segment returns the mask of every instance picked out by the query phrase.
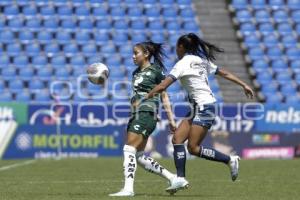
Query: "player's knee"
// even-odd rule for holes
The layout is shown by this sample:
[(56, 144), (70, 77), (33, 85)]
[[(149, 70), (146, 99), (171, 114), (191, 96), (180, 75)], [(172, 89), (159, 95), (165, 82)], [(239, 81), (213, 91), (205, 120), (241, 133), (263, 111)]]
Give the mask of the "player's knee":
[(189, 145), (188, 144), (187, 150), (188, 148), (188, 152), (192, 155), (198, 155), (199, 151), (198, 153), (198, 147), (197, 146)]

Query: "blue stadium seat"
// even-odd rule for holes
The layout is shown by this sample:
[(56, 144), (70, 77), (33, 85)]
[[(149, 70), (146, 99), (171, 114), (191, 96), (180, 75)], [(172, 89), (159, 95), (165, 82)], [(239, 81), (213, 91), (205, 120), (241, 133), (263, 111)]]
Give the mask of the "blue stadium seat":
[(55, 37), (57, 42), (59, 43), (57, 44), (66, 44), (70, 43), (70, 42), (72, 38), (70, 32), (64, 31), (59, 31), (56, 33), (56, 37)]
[(87, 18), (80, 20), (79, 23), (79, 28), (82, 30), (92, 30), (94, 26), (93, 25), (93, 21)]
[(300, 23), (298, 23), (297, 25), (296, 23), (295, 31), (299, 36), (300, 34)]
[(300, 22), (300, 10), (296, 10), (292, 12), (291, 15), (291, 19), (295, 22), (299, 24)]
[(31, 94), (27, 91), (21, 91), (23, 92), (16, 93), (15, 96), (15, 101), (20, 102), (27, 102), (27, 103), (31, 101)]
[(15, 56), (19, 55), (22, 51), (22, 48), (20, 44), (18, 43), (11, 43), (13, 44), (8, 44), (6, 48), (6, 51), (7, 55), (11, 56)]
[(269, 0), (269, 6), (274, 10), (281, 8), (285, 6), (285, 4), (284, 0)]
[(130, 25), (131, 29), (132, 29), (136, 31), (137, 30), (143, 31), (146, 27), (146, 23), (142, 20), (140, 19), (136, 19), (138, 20), (131, 20), (131, 27)]
[(199, 28), (197, 24), (193, 21), (187, 21), (183, 23), (183, 30), (189, 32), (198, 32), (199, 30)]
[(237, 10), (242, 9), (247, 9), (248, 5), (248, 0), (232, 0), (231, 4), (233, 8)]
[(124, 8), (119, 5), (115, 6), (110, 7), (110, 15), (114, 18), (124, 18), (125, 16), (125, 12)]
[(113, 24), (113, 28), (117, 30), (127, 30), (128, 28), (128, 23), (123, 19), (118, 19), (116, 20), (115, 20)]
[(141, 33), (137, 34), (132, 33), (131, 36), (131, 42), (134, 44), (146, 41), (147, 39), (146, 35)]
[(289, 18), (288, 13), (284, 10), (277, 10), (273, 12), (273, 19), (276, 23), (280, 23), (284, 22), (287, 23), (289, 22)]
[(268, 82), (272, 81), (273, 77), (272, 79), (272, 75), (269, 71), (268, 73), (258, 74), (257, 73), (256, 79), (259, 83), (264, 82)]
[[(1, 0), (0, 3), (1, 6), (4, 6), (11, 5), (11, 0)], [(17, 3), (19, 0), (16, 0)], [(28, 2), (27, 1), (27, 3), (28, 3)]]
[(256, 28), (254, 24), (252, 23), (242, 23), (240, 26), (239, 30), (243, 37), (244, 36), (246, 38), (249, 36), (247, 35), (254, 34), (255, 34), (256, 30)]
[(124, 3), (127, 5), (131, 5), (135, 6), (141, 1), (137, 0), (124, 0)]
[(70, 18), (68, 17), (72, 16), (73, 12), (71, 7), (66, 5), (62, 5), (57, 8), (57, 13), (60, 17), (61, 18)]
[(19, 75), (22, 80), (29, 81), (29, 82), (31, 81), (33, 76), (34, 76), (34, 69), (31, 67), (27, 67), (29, 66), (20, 68), (19, 73)]
[[(164, 19), (176, 19), (178, 15), (178, 11), (177, 11), (176, 7), (171, 8), (169, 7), (165, 8), (162, 10), (162, 15)], [(185, 16), (180, 16), (183, 17)]]
[(122, 56), (127, 57), (132, 56), (133, 51), (131, 46), (127, 45), (122, 45), (121, 47), (120, 45), (119, 52)]
[(186, 19), (189, 18), (194, 18), (195, 17), (192, 9), (190, 9), (182, 8), (180, 11), (180, 15), (181, 17)]
[(283, 36), (282, 35), (281, 41), (282, 45), (286, 48), (295, 47), (297, 46), (297, 40), (294, 35), (295, 34), (287, 34)]
[(287, 96), (285, 99), (285, 103), (290, 104), (299, 104), (300, 103), (300, 99), (299, 95), (295, 94), (291, 96)]
[(0, 30), (4, 30), (2, 29), (6, 28), (6, 20), (4, 16), (0, 16)]
[(116, 69), (119, 71), (123, 71), (121, 70), (120, 69), (121, 61), (121, 57), (119, 56), (108, 56), (107, 58), (106, 56), (105, 62), (110, 68), (111, 69), (115, 68)]
[(96, 44), (101, 45), (106, 44), (109, 39), (109, 35), (108, 32), (96, 32), (92, 35), (94, 35), (94, 40)]
[(48, 90), (41, 90), (43, 91), (39, 91), (38, 93), (35, 93), (34, 97), (34, 101), (37, 102), (47, 102), (51, 101), (50, 94)]
[(34, 4), (30, 5), (29, 3), (28, 5), (23, 7), (22, 12), (24, 16), (25, 14), (25, 18), (29, 18), (36, 17), (37, 13), (38, 13), (37, 8)]
[(74, 57), (71, 57), (70, 64), (73, 68), (83, 68), (86, 64), (85, 60), (83, 56), (78, 56)]
[(274, 59), (271, 63), (272, 70), (276, 73), (284, 73), (286, 70), (287, 72), (288, 66), (287, 62), (283, 59), (279, 59), (281, 58), (275, 60)]
[(48, 63), (47, 57), (46, 56), (38, 55), (40, 56), (36, 56), (32, 58), (32, 64), (34, 68), (39, 69), (45, 67)]
[(7, 67), (10, 63), (10, 59), (8, 55), (2, 54), (0, 56), (0, 68), (3, 68), (4, 66)]
[(90, 13), (90, 12), (89, 8), (86, 7), (81, 5), (81, 6), (76, 7), (75, 11), (75, 15), (79, 18), (80, 18), (80, 19), (89, 17)]
[(240, 23), (251, 22), (252, 18), (252, 17), (251, 13), (247, 10), (238, 10), (236, 13), (236, 19), (238, 23)]
[(155, 18), (159, 18), (160, 14), (161, 11), (159, 7), (155, 6), (150, 6), (152, 7), (146, 7), (145, 10), (145, 15), (146, 17), (151, 19)]
[(29, 62), (29, 60), (27, 56), (25, 55), (18, 55), (13, 58), (13, 63), (15, 66), (15, 67), (19, 68), (23, 68), (28, 66)]
[(99, 56), (100, 55), (97, 55), (93, 56), (87, 57), (87, 61), (88, 59), (87, 63), (88, 65), (98, 62), (102, 62), (103, 64), (103, 57)]
[(288, 73), (279, 73), (277, 74), (276, 75), (276, 79), (279, 84), (282, 85), (291, 83), (292, 79), (290, 74)]
[(43, 44), (47, 44), (52, 42), (53, 38), (53, 36), (51, 32), (45, 31), (41, 31), (37, 33), (37, 39), (39, 43)]
[(103, 30), (107, 31), (106, 30), (111, 28), (113, 27), (111, 21), (106, 19), (106, 18), (104, 19), (100, 19), (96, 21), (96, 29), (99, 30)]
[(13, 4), (9, 5), (8, 5), (4, 7), (4, 12), (3, 12), (5, 16), (8, 16), (6, 17), (10, 18), (14, 17), (20, 13), (19, 7), (17, 5)]
[(256, 73), (265, 72), (267, 70), (268, 70), (269, 65), (267, 61), (263, 59), (259, 60), (258, 58), (258, 60), (254, 60), (252, 64), (252, 67)]
[(2, 73), (1, 71), (2, 79), (5, 80), (15, 80), (16, 75), (17, 73), (16, 74), (16, 69), (13, 67), (5, 67), (7, 68), (2, 68)]
[(298, 70), (298, 72), (295, 76), (294, 80), (297, 85), (300, 85), (300, 73)]
[(116, 49), (114, 45), (112, 44), (109, 44), (102, 46), (100, 52), (104, 54), (108, 54), (109, 55), (110, 54), (111, 55), (116, 53)]
[(74, 43), (70, 43), (63, 46), (63, 51), (65, 55), (65, 56), (70, 57), (77, 55), (79, 53), (79, 49), (77, 45)]
[(300, 0), (287, 0), (287, 5), (289, 9), (294, 10), (299, 10), (300, 8)]
[(256, 22), (259, 23), (271, 22), (271, 17), (269, 13), (266, 9), (259, 9), (261, 10), (256, 10), (254, 15), (255, 19)]
[(44, 20), (43, 22), (43, 26), (45, 30), (53, 32), (56, 32), (58, 28), (59, 27), (58, 22), (57, 20), (52, 18), (52, 17), (49, 18)]
[[(137, 7), (129, 7), (127, 12), (127, 16), (131, 18), (139, 18), (143, 16), (143, 13), (141, 8)], [(139, 0), (135, 0), (137, 1)]]
[(251, 60), (263, 59), (264, 57), (264, 50), (263, 52), (262, 48), (258, 47), (252, 47), (254, 48), (250, 48), (248, 51), (248, 54)]
[(151, 38), (153, 42), (160, 43), (164, 43), (165, 41), (164, 35), (159, 33), (155, 33), (157, 34), (153, 34)]
[(20, 32), (19, 33), (19, 41), (23, 44), (31, 43), (34, 39), (34, 35), (33, 32), (25, 30)]
[(266, 96), (266, 102), (269, 103), (275, 104), (276, 103), (281, 103), (283, 100), (282, 94), (281, 96), (279, 93), (274, 93), (276, 94), (272, 93), (268, 93), (264, 95)]
[(59, 53), (60, 52), (60, 48), (58, 44), (56, 43), (52, 43), (45, 45), (44, 51), (47, 56), (51, 57)]
[(297, 92), (295, 86), (293, 85), (281, 85), (281, 89), (280, 90), (281, 94), (285, 95), (283, 96), (288, 96), (288, 97), (296, 95)]
[(0, 34), (0, 41), (2, 44), (6, 44), (13, 43), (15, 41), (14, 38), (14, 33), (8, 30), (3, 30), (5, 31), (1, 31)]
[(34, 18), (29, 18), (31, 19), (27, 19), (25, 23), (25, 27), (31, 31), (39, 31), (41, 28), (41, 20)]
[(35, 4), (39, 6), (41, 6), (49, 4), (49, 0), (35, 0)]
[(37, 70), (37, 77), (42, 80), (46, 81), (47, 79), (47, 81), (51, 80), (53, 71), (52, 68), (46, 67), (42, 67), (44, 68), (39, 68), (41, 69)]
[(49, 5), (44, 5), (46, 6), (42, 6), (40, 9), (40, 14), (41, 14), (43, 18), (50, 18), (54, 16), (55, 14), (55, 9), (54, 7)]
[(39, 79), (34, 78), (33, 80), (32, 78), (32, 80), (28, 82), (28, 89), (33, 92), (36, 92), (41, 90), (45, 88), (45, 86), (43, 82), (44, 81), (42, 81)]
[(262, 23), (258, 25), (258, 29), (261, 34), (266, 35), (270, 35), (268, 34), (274, 33), (275, 30), (272, 24), (273, 23)]
[(76, 43), (81, 44), (85, 44), (89, 42), (90, 42), (91, 38), (91, 36), (89, 32), (83, 31), (77, 31), (79, 32), (75, 32), (75, 39)]
[(296, 71), (300, 71), (300, 60), (298, 59), (299, 60), (295, 59), (297, 60), (293, 60), (290, 62), (290, 66), (292, 70), (296, 72)]
[(14, 79), (16, 80), (10, 80), (8, 85), (9, 89), (12, 93), (18, 93), (22, 91), (24, 87), (23, 81), (19, 79)]
[(113, 33), (112, 36), (112, 42), (117, 45), (121, 46), (126, 44), (128, 41), (128, 36), (126, 32), (121, 32), (117, 31)]
[(8, 22), (8, 28), (12, 31), (17, 32), (15, 31), (19, 31), (23, 29), (24, 22), (23, 18), (13, 17), (15, 18), (11, 18)]
[(3, 102), (11, 102), (12, 100), (12, 96), (10, 92), (6, 92), (1, 95), (0, 96), (0, 101)]
[[(65, 56), (61, 55), (57, 56), (55, 56), (51, 58), (51, 65), (52, 67), (57, 69), (66, 67), (66, 60)], [(74, 57), (74, 54), (73, 55)]]
[(259, 46), (260, 43), (260, 39), (256, 33), (252, 34), (250, 34), (246, 36), (245, 35), (244, 42), (244, 43), (247, 48), (251, 47), (250, 48)]
[(141, 2), (147, 6), (147, 5), (151, 5), (152, 7), (152, 5), (157, 3), (157, 0), (140, 0)]
[(289, 60), (295, 60), (299, 59), (300, 55), (300, 49), (296, 47), (294, 48), (290, 48), (286, 50), (286, 54), (285, 54)]
[(97, 19), (103, 19), (107, 17), (108, 16), (109, 16), (107, 8), (104, 7), (104, 6), (101, 6), (93, 8), (92, 13), (93, 17), (95, 17)]
[(293, 30), (293, 29), (290, 24), (286, 23), (281, 23), (277, 25), (277, 30), (279, 34), (283, 36), (284, 35), (288, 34), (292, 34)]
[(262, 85), (261, 90), (263, 93), (263, 94), (270, 93), (275, 93), (279, 90), (276, 89), (278, 89), (277, 85), (273, 84), (270, 84), (266, 85)]
[(75, 20), (71, 19), (65, 19), (63, 20), (62, 20), (61, 24), (61, 28), (62, 28), (68, 31), (74, 31), (76, 28), (76, 24)]
[(68, 80), (70, 77), (70, 73), (68, 69), (63, 67), (62, 67), (60, 68), (59, 68), (55, 70), (55, 74), (53, 75), (55, 75), (55, 79), (60, 80)]
[(278, 47), (271, 47), (267, 49), (266, 54), (268, 58), (272, 60), (280, 58), (283, 54), (282, 55), (282, 50)]
[(82, 54), (85, 56), (93, 56), (97, 54), (97, 48), (95, 44), (91, 43), (89, 44), (87, 44), (82, 47)]
[(265, 0), (250, 0), (250, 4), (252, 8), (257, 9), (264, 9), (267, 5)]
[(169, 31), (176, 31), (176, 32), (180, 31), (181, 27), (180, 21), (179, 23), (177, 20), (168, 20), (170, 21), (166, 21), (166, 23), (165, 28)]

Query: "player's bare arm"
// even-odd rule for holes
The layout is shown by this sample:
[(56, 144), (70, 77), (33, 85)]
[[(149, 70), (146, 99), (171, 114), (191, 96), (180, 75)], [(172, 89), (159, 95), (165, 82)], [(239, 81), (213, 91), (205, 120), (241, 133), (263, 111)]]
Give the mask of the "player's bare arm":
[(241, 86), (244, 90), (245, 94), (247, 97), (252, 99), (254, 96), (254, 92), (250, 86), (249, 86), (244, 82), (236, 76), (230, 72), (224, 69), (219, 69), (217, 75), (219, 75), (224, 78), (233, 82)]

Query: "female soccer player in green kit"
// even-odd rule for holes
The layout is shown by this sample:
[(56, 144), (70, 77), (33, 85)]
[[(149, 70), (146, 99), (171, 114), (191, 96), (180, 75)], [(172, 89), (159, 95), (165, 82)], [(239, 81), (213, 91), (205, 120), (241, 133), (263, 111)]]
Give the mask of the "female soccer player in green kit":
[[(173, 181), (176, 181), (176, 175), (171, 173), (152, 158), (144, 155), (144, 151), (148, 138), (155, 129), (157, 121), (157, 114), (160, 100), (162, 100), (163, 106), (167, 113), (168, 118), (171, 131), (175, 131), (176, 126), (171, 109), (169, 99), (167, 94), (165, 91), (160, 95), (148, 99), (148, 100), (137, 106), (135, 104), (142, 97), (150, 91), (157, 85), (163, 81), (165, 77), (164, 72), (164, 65), (162, 61), (164, 55), (162, 45), (154, 42), (143, 42), (135, 45), (133, 51), (133, 61), (138, 67), (133, 73), (133, 79), (132, 83), (133, 91), (133, 96), (131, 100), (132, 107), (131, 116), (127, 128), (127, 141), (123, 148), (124, 156), (124, 160), (123, 164), (125, 181), (123, 189), (119, 192), (109, 195), (112, 196), (134, 196), (134, 180), (137, 163), (141, 165), (147, 170), (159, 175), (169, 180), (171, 186)], [(150, 63), (153, 57), (154, 62)]]

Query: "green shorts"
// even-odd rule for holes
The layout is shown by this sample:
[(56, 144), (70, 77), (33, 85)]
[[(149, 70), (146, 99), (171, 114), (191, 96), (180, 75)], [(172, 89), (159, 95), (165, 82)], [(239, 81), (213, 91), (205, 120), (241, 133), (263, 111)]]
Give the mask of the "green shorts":
[(146, 138), (150, 136), (153, 131), (155, 130), (157, 121), (157, 117), (155, 113), (151, 112), (142, 111), (134, 114), (130, 119), (128, 123), (127, 130), (127, 132), (133, 132), (138, 134), (142, 134)]

